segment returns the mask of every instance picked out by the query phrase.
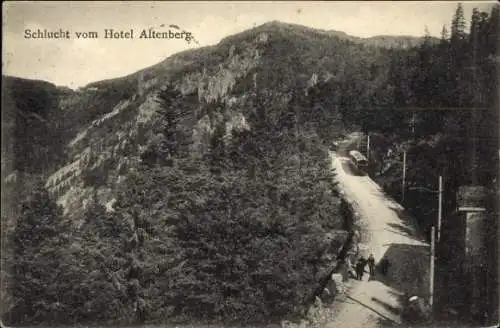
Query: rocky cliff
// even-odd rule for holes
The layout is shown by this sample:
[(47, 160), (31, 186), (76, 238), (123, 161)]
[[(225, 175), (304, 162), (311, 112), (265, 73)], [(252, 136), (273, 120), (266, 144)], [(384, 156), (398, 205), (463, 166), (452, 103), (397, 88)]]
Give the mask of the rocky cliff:
[[(124, 173), (134, 168), (140, 160), (139, 155), (141, 150), (153, 136), (151, 133), (152, 127), (156, 122), (158, 109), (157, 92), (167, 84), (171, 84), (185, 96), (193, 115), (185, 124), (191, 129), (194, 141), (193, 156), (200, 155), (207, 149), (207, 141), (217, 125), (222, 124), (228, 139), (232, 130), (250, 129), (244, 115), (238, 107), (245, 103), (245, 95), (233, 95), (232, 91), (237, 81), (248, 76), (250, 71), (259, 65), (259, 47), (267, 36), (263, 33), (255, 39), (236, 46), (232, 45), (217, 65), (197, 67), (189, 59), (190, 53), (185, 56), (174, 56), (156, 66), (127, 77), (124, 81), (136, 80), (135, 90), (129, 95), (123, 97), (106, 113), (80, 128), (77, 133), (68, 143), (66, 147), (68, 158), (67, 164), (61, 167), (48, 177), (46, 186), (56, 197), (67, 213), (77, 213), (93, 195), (97, 195), (100, 202), (112, 210), (114, 186), (122, 181)], [(201, 114), (203, 105), (221, 99), (227, 104), (226, 116), (220, 115), (211, 119), (208, 114)], [(92, 85), (78, 92), (86, 94), (96, 94), (106, 91), (110, 84), (124, 82), (120, 81), (111, 81)], [(181, 69), (187, 70), (180, 74)], [(68, 105), (72, 100), (66, 100)]]

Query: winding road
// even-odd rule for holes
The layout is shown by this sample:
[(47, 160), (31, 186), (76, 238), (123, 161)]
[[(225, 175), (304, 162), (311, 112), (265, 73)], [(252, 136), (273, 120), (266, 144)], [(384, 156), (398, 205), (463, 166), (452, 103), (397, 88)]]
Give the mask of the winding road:
[(336, 171), (340, 189), (343, 191), (348, 201), (352, 203), (359, 217), (355, 223), (361, 231), (361, 243), (368, 252), (373, 254), (377, 263), (383, 257), (388, 258), (391, 264), (388, 274), (383, 278), (378, 272), (374, 279), (370, 280), (366, 273), (362, 281), (351, 279), (346, 284), (346, 296), (344, 301), (340, 300), (334, 303), (332, 319), (325, 327), (350, 327), (354, 328), (369, 327), (381, 327), (397, 325), (401, 324), (400, 307), (400, 302), (404, 295), (418, 295), (422, 297), (428, 297), (429, 275), (429, 245), (423, 239), (416, 237), (416, 231), (412, 225), (410, 220), (404, 213), (404, 209), (396, 202), (390, 199), (383, 191), (369, 176), (356, 174), (348, 158), (341, 156), (346, 154), (346, 147), (359, 139), (361, 134), (351, 134), (348, 139), (342, 142), (337, 152), (331, 152), (332, 164)]

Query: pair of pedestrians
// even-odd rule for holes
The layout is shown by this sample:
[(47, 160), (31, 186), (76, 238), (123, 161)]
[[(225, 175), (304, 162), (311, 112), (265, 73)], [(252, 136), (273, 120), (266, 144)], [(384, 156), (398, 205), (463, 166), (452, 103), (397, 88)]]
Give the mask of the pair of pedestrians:
[(356, 264), (356, 279), (361, 280), (364, 274), (365, 270), (365, 267), (368, 263), (370, 278), (375, 276), (375, 260), (372, 253), (370, 256), (366, 259), (362, 256), (359, 258)]

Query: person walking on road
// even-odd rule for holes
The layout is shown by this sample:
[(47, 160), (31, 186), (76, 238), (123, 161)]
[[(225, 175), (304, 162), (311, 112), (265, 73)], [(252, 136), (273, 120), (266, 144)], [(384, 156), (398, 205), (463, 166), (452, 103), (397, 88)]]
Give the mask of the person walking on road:
[(361, 281), (364, 273), (364, 269), (366, 264), (366, 261), (362, 255), (358, 260), (356, 264), (356, 269), (357, 279)]
[(370, 254), (370, 255), (367, 261), (369, 267), (369, 271), (370, 277), (374, 277), (375, 275), (375, 260), (373, 254)]
[(380, 267), (381, 271), (384, 276), (387, 276), (388, 270), (391, 264), (390, 263), (388, 259), (384, 257), (380, 262)]

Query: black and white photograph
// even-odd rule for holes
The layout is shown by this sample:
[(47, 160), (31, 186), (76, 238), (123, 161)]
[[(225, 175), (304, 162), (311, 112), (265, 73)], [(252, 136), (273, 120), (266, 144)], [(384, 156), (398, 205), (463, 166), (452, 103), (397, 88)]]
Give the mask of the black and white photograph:
[(2, 3), (1, 286), (0, 307), (1, 327), (282, 328), (485, 327), (500, 325), (500, 220), (499, 209), (500, 115), (500, 5), (493, 1), (7, 1)]

